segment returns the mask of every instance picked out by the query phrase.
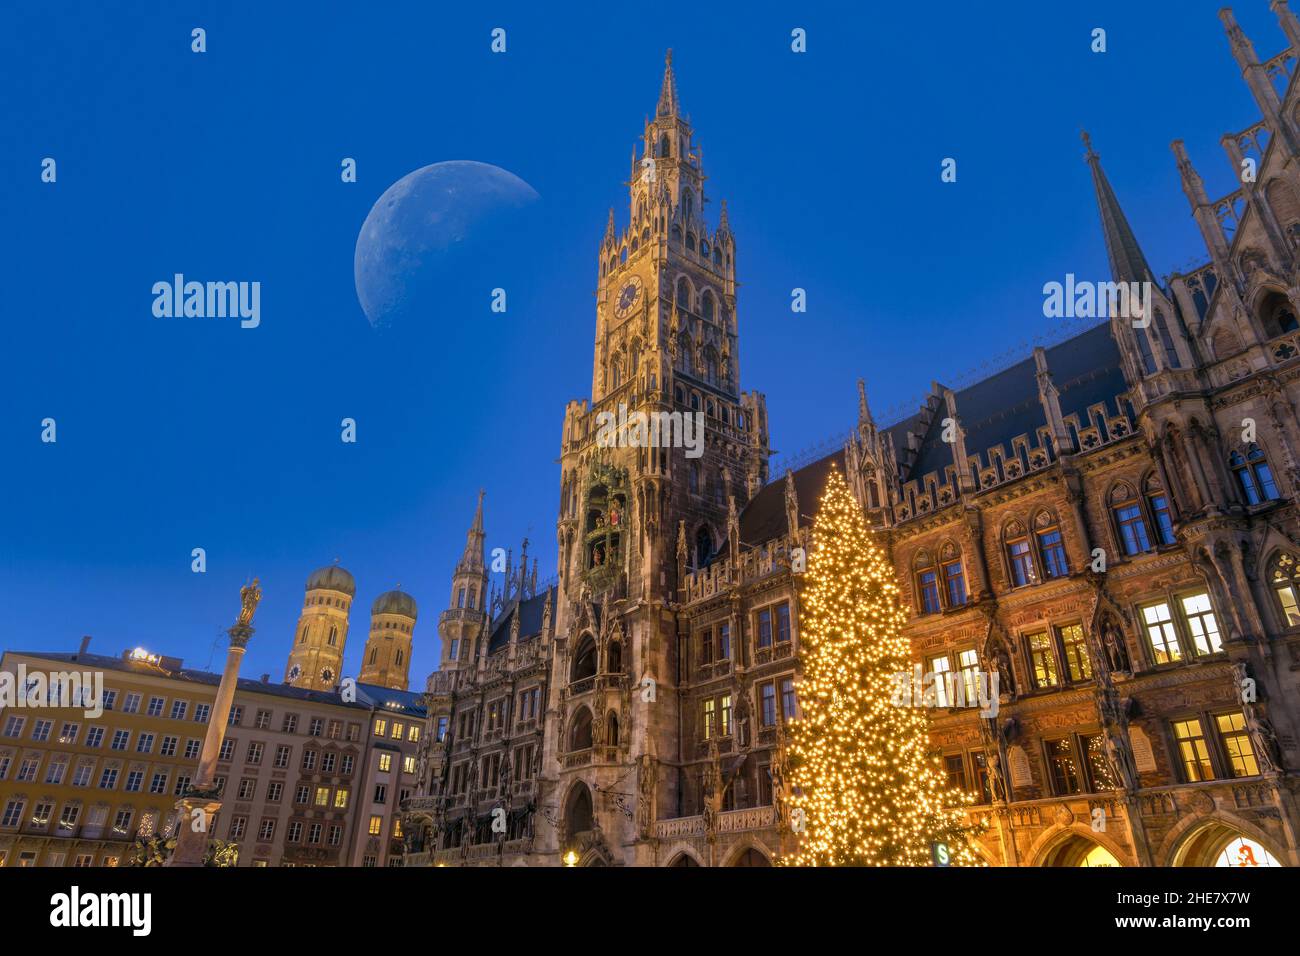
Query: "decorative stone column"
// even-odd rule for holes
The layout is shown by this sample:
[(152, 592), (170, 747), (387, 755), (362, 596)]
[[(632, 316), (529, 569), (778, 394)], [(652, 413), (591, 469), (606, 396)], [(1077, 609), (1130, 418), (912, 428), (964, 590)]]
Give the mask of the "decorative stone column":
[(228, 630), (230, 641), (225, 667), (210, 716), (197, 774), (176, 805), (178, 813), (176, 847), (166, 866), (202, 866), (208, 847), (213, 819), (221, 806), (220, 791), (215, 782), (215, 771), (233, 702), (240, 668), (247, 644), (253, 633), (251, 622), (262, 593), (255, 577), (253, 582), (241, 589), (241, 610), (237, 623)]

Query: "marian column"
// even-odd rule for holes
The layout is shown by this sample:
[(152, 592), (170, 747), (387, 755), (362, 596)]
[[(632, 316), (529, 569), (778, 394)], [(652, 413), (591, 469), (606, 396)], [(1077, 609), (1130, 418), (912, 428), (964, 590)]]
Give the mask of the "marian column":
[(178, 813), (176, 847), (166, 866), (202, 866), (209, 845), (209, 833), (214, 816), (221, 806), (220, 792), (215, 783), (215, 771), (235, 693), (240, 665), (253, 630), (251, 622), (261, 596), (258, 580), (254, 578), (252, 583), (241, 588), (241, 610), (237, 623), (228, 630), (230, 641), (225, 667), (211, 713), (197, 774), (176, 805)]

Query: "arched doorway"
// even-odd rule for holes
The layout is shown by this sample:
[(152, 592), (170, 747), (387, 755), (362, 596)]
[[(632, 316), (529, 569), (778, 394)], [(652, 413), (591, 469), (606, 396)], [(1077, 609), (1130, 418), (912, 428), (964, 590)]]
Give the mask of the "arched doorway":
[(1212, 821), (1186, 839), (1175, 856), (1173, 863), (1177, 866), (1198, 867), (1280, 867), (1285, 866), (1262, 841), (1224, 823)]
[(568, 800), (568, 806), (565, 816), (565, 824), (567, 833), (571, 839), (578, 834), (588, 832), (594, 829), (593, 804), (591, 794), (586, 785), (580, 782), (574, 785)]
[(772, 862), (760, 851), (754, 847), (750, 847), (738, 856), (731, 864), (732, 867), (770, 867)]
[(699, 867), (700, 863), (687, 853), (683, 852), (677, 855), (668, 865), (670, 867)]
[(1072, 835), (1057, 845), (1045, 855), (1039, 865), (1046, 867), (1121, 867), (1121, 863), (1108, 849), (1093, 841), (1077, 835)]

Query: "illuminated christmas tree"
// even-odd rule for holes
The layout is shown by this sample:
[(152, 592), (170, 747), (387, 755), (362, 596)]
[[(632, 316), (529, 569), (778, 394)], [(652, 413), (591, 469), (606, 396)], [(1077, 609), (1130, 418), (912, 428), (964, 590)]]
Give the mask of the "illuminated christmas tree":
[(796, 832), (802, 822), (799, 852), (784, 863), (815, 866), (928, 865), (936, 860), (955, 865), (980, 865), (969, 841), (972, 831), (959, 807), (970, 802), (969, 795), (949, 789), (928, 739), (926, 712), (920, 707), (893, 704), (897, 675), (910, 673), (909, 645), (901, 630), (906, 620), (892, 567), (875, 541), (839, 470), (832, 471), (814, 526), (800, 621), (802, 677), (799, 684), (800, 716), (791, 726), (792, 815)]

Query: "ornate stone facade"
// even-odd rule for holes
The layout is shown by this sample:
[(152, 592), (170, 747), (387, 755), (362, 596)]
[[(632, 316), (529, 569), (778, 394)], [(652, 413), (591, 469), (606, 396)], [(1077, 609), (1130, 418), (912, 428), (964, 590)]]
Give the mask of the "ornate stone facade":
[[(912, 613), (908, 629), (916, 662), (942, 686), (931, 733), (952, 782), (973, 794), (971, 817), (987, 825), (978, 850), (996, 865), (1196, 865), (1224, 861), (1298, 865), (1295, 770), (1300, 769), (1300, 545), (1297, 395), (1300, 391), (1300, 91), (1292, 80), (1300, 26), (1284, 1), (1272, 4), (1291, 47), (1261, 64), (1227, 10), (1220, 16), (1264, 121), (1223, 140), (1234, 169), (1251, 157), (1258, 174), (1230, 196), (1211, 203), (1179, 142), (1173, 150), (1211, 261), (1157, 282), (1090, 144), (1086, 147), (1114, 283), (1151, 283), (1149, 309), (1095, 327), (962, 390), (938, 386), (914, 416), (878, 428), (860, 384), (857, 427), (842, 450), (768, 483), (764, 396), (739, 391), (734, 248), (724, 203), (716, 230), (702, 222), (703, 174), (669, 67), (631, 179), (631, 225), (618, 233), (612, 215), (600, 248), (593, 400), (567, 407), (562, 441), (557, 584), (539, 595), (522, 566), (496, 602), (485, 602), (481, 504), (452, 591), (472, 594), (443, 614), (444, 666), (428, 679), (429, 722), (419, 795), (407, 804), (408, 863), (762, 865), (792, 846), (785, 806), (785, 721), (797, 713), (799, 603), (811, 518), (831, 467), (841, 469), (892, 558)], [(596, 416), (618, 408), (704, 414), (704, 451), (601, 445)], [(956, 695), (997, 677), (997, 710), (960, 705)]]

